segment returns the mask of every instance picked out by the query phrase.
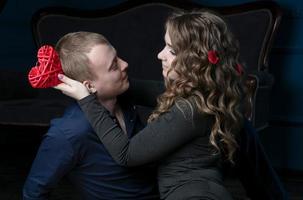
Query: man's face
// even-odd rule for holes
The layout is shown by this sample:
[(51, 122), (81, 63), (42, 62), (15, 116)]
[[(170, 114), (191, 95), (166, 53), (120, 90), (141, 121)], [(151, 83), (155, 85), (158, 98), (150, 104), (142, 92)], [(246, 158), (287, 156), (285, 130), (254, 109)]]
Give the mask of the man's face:
[(114, 98), (127, 90), (129, 86), (127, 71), (128, 63), (118, 57), (115, 49), (111, 46), (104, 44), (100, 44), (93, 47), (92, 49), (87, 55), (90, 62), (90, 68), (95, 77), (94, 80), (91, 80), (91, 85), (97, 93), (97, 96), (102, 99), (107, 99)]

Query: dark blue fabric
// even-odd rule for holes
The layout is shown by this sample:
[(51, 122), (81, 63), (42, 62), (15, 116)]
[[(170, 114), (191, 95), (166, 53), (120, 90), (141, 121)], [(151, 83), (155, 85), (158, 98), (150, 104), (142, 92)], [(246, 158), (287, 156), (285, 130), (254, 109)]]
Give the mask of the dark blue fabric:
[[(94, 132), (77, 104), (74, 104), (65, 111), (64, 117), (58, 119), (52, 120), (50, 128), (44, 137), (24, 186), (23, 191), (23, 200), (42, 199), (47, 199), (51, 191), (63, 176), (67, 175), (75, 185), (84, 199), (141, 199), (156, 199), (155, 191), (157, 190), (155, 177), (154, 168), (145, 166), (133, 168), (127, 168), (117, 165), (108, 153)], [(143, 127), (139, 120), (134, 113), (134, 109), (130, 107), (124, 110), (125, 123), (129, 137)]]
[(265, 199), (270, 200), (288, 200), (288, 195), (283, 185), (267, 157), (255, 129), (249, 121), (245, 120), (243, 129), (240, 140), (240, 151), (238, 151), (238, 161), (236, 164), (236, 170), (243, 185), (246, 190), (248, 196), (253, 200)]

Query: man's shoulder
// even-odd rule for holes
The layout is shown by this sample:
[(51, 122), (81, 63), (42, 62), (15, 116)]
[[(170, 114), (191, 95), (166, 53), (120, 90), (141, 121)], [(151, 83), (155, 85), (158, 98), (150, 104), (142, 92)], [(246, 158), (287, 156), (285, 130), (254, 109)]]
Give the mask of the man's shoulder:
[(49, 134), (64, 134), (65, 138), (67, 136), (80, 136), (84, 134), (86, 134), (93, 131), (92, 127), (91, 126), (85, 117), (84, 113), (83, 112), (76, 102), (67, 107), (62, 117), (54, 119), (51, 121), (50, 126), (48, 133)]

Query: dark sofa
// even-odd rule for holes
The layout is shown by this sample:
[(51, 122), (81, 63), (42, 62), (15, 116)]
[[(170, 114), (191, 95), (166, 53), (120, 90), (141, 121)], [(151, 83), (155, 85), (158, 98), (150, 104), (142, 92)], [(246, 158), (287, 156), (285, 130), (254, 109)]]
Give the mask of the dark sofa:
[[(37, 48), (44, 44), (55, 44), (60, 37), (69, 32), (78, 31), (86, 31), (99, 32), (106, 36), (116, 48), (120, 56), (129, 62), (129, 76), (139, 81), (133, 85), (135, 93), (134, 99), (139, 104), (152, 108), (155, 104), (155, 98), (163, 89), (162, 85), (161, 64), (155, 57), (164, 44), (163, 40), (164, 32), (164, 22), (168, 14), (175, 9), (182, 9), (203, 8), (203, 5), (196, 4), (190, 1), (150, 1), (146, 3), (142, 1), (131, 0), (111, 8), (98, 10), (78, 10), (69, 8), (57, 7), (44, 8), (36, 12), (32, 20), (32, 27), (33, 35)], [(267, 126), (269, 98), (274, 79), (268, 70), (268, 61), (269, 55), (281, 16), (281, 11), (276, 3), (269, 1), (258, 1), (236, 6), (210, 8), (225, 16), (234, 34), (239, 40), (241, 52), (240, 57), (248, 74), (247, 84), (249, 89), (248, 96), (250, 103), (247, 115), (257, 129), (262, 129)], [(27, 72), (14, 72), (8, 71), (1, 73), (0, 77), (2, 93), (0, 100), (0, 126), (38, 126), (47, 127), (51, 119), (60, 116), (63, 112), (66, 105), (70, 103), (71, 99), (52, 89), (32, 89), (27, 81)], [(150, 90), (145, 91), (146, 87)]]

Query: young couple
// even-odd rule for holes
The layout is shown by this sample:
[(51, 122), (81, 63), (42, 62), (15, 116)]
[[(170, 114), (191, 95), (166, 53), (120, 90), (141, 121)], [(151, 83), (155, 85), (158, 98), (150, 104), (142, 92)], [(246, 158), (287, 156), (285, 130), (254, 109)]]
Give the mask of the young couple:
[[(50, 129), (44, 138), (23, 189), (23, 199), (47, 199), (51, 190), (64, 175), (68, 175), (79, 190), (84, 199), (165, 199), (169, 200), (188, 199), (233, 199), (223, 184), (223, 166), (226, 161), (239, 167), (246, 179), (245, 186), (251, 198), (287, 199), (282, 186), (268, 163), (256, 136), (243, 115), (243, 97), (242, 76), (238, 69), (239, 65), (237, 44), (223, 19), (215, 13), (204, 11), (179, 12), (171, 15), (166, 21), (165, 46), (158, 56), (162, 63), (165, 91), (158, 99), (158, 105), (149, 118), (147, 125), (143, 128), (134, 108), (122, 95), (129, 87), (127, 72), (128, 63), (118, 57), (115, 49), (101, 34), (85, 32), (69, 33), (59, 40), (56, 46), (65, 75), (58, 75), (62, 83), (55, 88), (79, 101), (67, 109), (63, 117), (52, 121)], [(243, 146), (253, 152), (256, 159), (254, 163), (248, 163)], [(264, 187), (259, 186), (263, 179), (271, 184)], [(259, 171), (259, 160), (264, 167)], [(243, 166), (250, 167), (249, 171)]]

